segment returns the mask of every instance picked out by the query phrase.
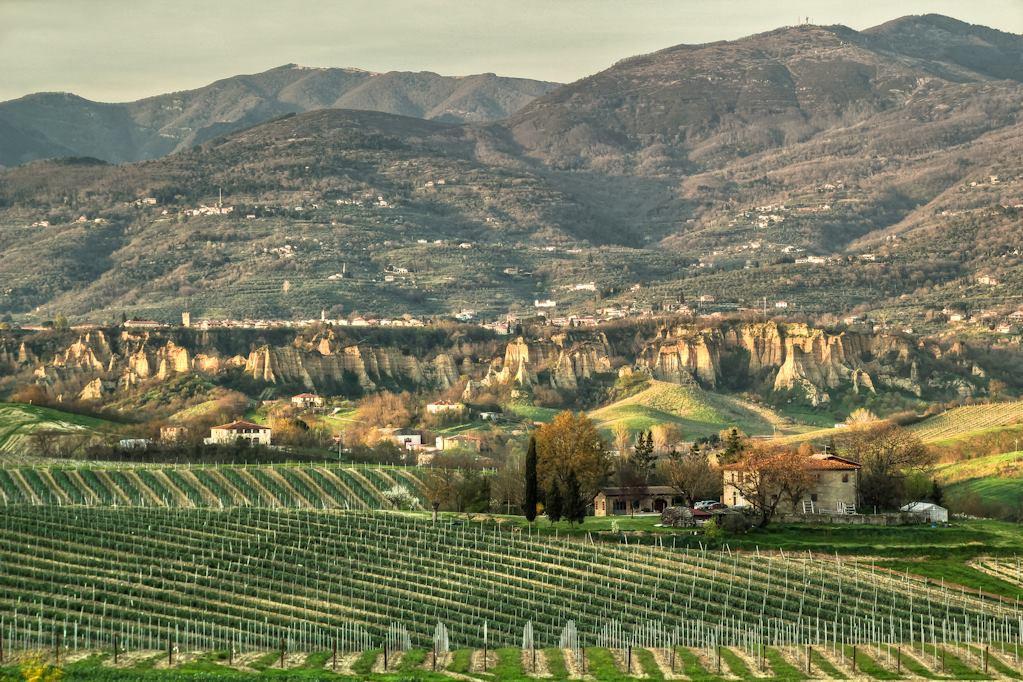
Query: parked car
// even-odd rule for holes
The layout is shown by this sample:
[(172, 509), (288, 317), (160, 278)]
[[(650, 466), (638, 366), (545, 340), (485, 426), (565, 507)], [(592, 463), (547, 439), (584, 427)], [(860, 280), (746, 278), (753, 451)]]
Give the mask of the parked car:
[(705, 500), (694, 503), (693, 510), (710, 511), (720, 509), (724, 509), (728, 506), (716, 500)]

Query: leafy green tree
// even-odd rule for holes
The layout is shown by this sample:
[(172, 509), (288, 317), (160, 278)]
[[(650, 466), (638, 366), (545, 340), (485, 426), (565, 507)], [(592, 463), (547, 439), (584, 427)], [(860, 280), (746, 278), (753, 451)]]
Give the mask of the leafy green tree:
[(725, 448), (719, 459), (720, 464), (729, 464), (737, 462), (742, 456), (745, 450), (745, 444), (737, 428), (733, 427), (726, 436), (725, 441)]
[(550, 491), (555, 481), (563, 491), (567, 484), (569, 472), (574, 472), (585, 495), (594, 496), (610, 471), (610, 458), (606, 444), (593, 421), (584, 414), (566, 411), (559, 414), (550, 422), (537, 430), (536, 437), (538, 460), (538, 482), (541, 489)]
[(535, 437), (531, 436), (530, 438), (525, 461), (525, 490), (524, 511), (526, 519), (531, 523), (535, 520), (537, 512), (538, 496), (537, 464), (538, 458)]
[(648, 483), (650, 474), (652, 472), (656, 459), (654, 448), (652, 432), (649, 431), (644, 434), (642, 431), (639, 435), (631, 457), (632, 464), (643, 480), (644, 484)]

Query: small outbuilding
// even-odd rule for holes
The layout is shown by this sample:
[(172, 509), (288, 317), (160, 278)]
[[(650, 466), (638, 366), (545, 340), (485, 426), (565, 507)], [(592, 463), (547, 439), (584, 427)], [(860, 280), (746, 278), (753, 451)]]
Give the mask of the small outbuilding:
[(600, 489), (593, 499), (594, 516), (601, 516), (623, 515), (633, 513), (661, 513), (666, 508), (673, 505), (681, 504), (682, 498), (672, 486), (659, 486), (655, 485), (639, 487), (605, 487)]
[(901, 511), (919, 515), (924, 518), (927, 522), (936, 523), (947, 523), (949, 518), (947, 509), (941, 506), (931, 502), (912, 502), (901, 507)]

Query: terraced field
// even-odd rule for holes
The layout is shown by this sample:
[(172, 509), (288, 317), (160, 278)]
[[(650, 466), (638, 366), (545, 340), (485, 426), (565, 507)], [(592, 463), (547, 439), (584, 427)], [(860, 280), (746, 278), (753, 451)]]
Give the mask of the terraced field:
[(1023, 558), (1018, 557), (1014, 558), (984, 558), (973, 561), (970, 565), (975, 568), (1000, 579), (1023, 588)]
[(5, 650), (52, 649), (58, 631), (66, 648), (93, 650), (118, 646), (129, 651), (165, 649), (169, 639), (182, 651), (278, 651), (283, 639), (289, 651), (326, 651), (337, 637), (360, 638), (364, 632), (377, 643), (397, 626), (407, 630), (409, 646), (429, 647), (440, 621), (460, 647), (481, 647), (486, 624), (489, 647), (520, 646), (528, 623), (537, 647), (622, 646), (627, 642), (643, 646), (738, 647), (815, 645), (841, 651), (852, 644), (917, 642), (921, 647), (958, 642), (1019, 641), (1019, 606), (1011, 600), (973, 595), (828, 556), (753, 554), (591, 543), (447, 519), (434, 523), (422, 514), (236, 508), (231, 510), (15, 506), (0, 514), (0, 609)]
[(737, 426), (747, 434), (772, 434), (779, 420), (771, 421), (772, 414), (768, 410), (755, 408), (729, 396), (708, 393), (698, 388), (652, 380), (650, 387), (632, 396), (591, 412), (589, 416), (596, 421), (601, 429), (610, 430), (616, 423), (623, 423), (632, 431), (646, 430), (657, 424), (672, 423), (678, 425), (687, 437), (709, 436), (731, 426)]
[(404, 486), (423, 503), (421, 475), (413, 469), (330, 465), (245, 465), (187, 466), (157, 465), (126, 467), (84, 466), (23, 467), (11, 466), (0, 468), (0, 505), (113, 505), (124, 507), (229, 508), (238, 506), (247, 507), (335, 509), (392, 509), (383, 494), (396, 486)]
[(930, 418), (911, 427), (914, 432), (925, 442), (935, 442), (960, 437), (991, 428), (1023, 423), (1023, 401), (958, 407)]
[[(997, 428), (1023, 423), (1023, 401), (998, 403), (957, 407), (907, 427), (919, 436), (924, 443), (936, 443), (963, 438)], [(844, 426), (810, 431), (780, 437), (778, 441), (786, 443), (796, 443), (808, 441), (824, 441), (843, 432)]]

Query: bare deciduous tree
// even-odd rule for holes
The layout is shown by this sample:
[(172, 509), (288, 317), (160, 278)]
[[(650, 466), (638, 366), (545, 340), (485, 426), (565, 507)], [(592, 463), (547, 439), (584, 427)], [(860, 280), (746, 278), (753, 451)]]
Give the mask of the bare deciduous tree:
[(722, 485), (720, 470), (711, 464), (708, 457), (697, 450), (689, 450), (683, 453), (673, 452), (664, 466), (664, 473), (669, 483), (685, 500), (688, 506), (692, 506), (698, 501), (706, 499), (719, 499)]
[(758, 518), (758, 525), (763, 528), (771, 522), (782, 499), (798, 499), (813, 485), (813, 479), (808, 456), (799, 450), (765, 443), (757, 443), (749, 448), (742, 460), (728, 467), (731, 478), (730, 482), (751, 507)]
[(859, 488), (860, 505), (865, 508), (896, 509), (903, 503), (906, 477), (911, 473), (925, 471), (933, 462), (933, 454), (915, 434), (889, 421), (876, 421), (851, 426), (836, 444), (843, 455), (860, 463), (862, 467)]

